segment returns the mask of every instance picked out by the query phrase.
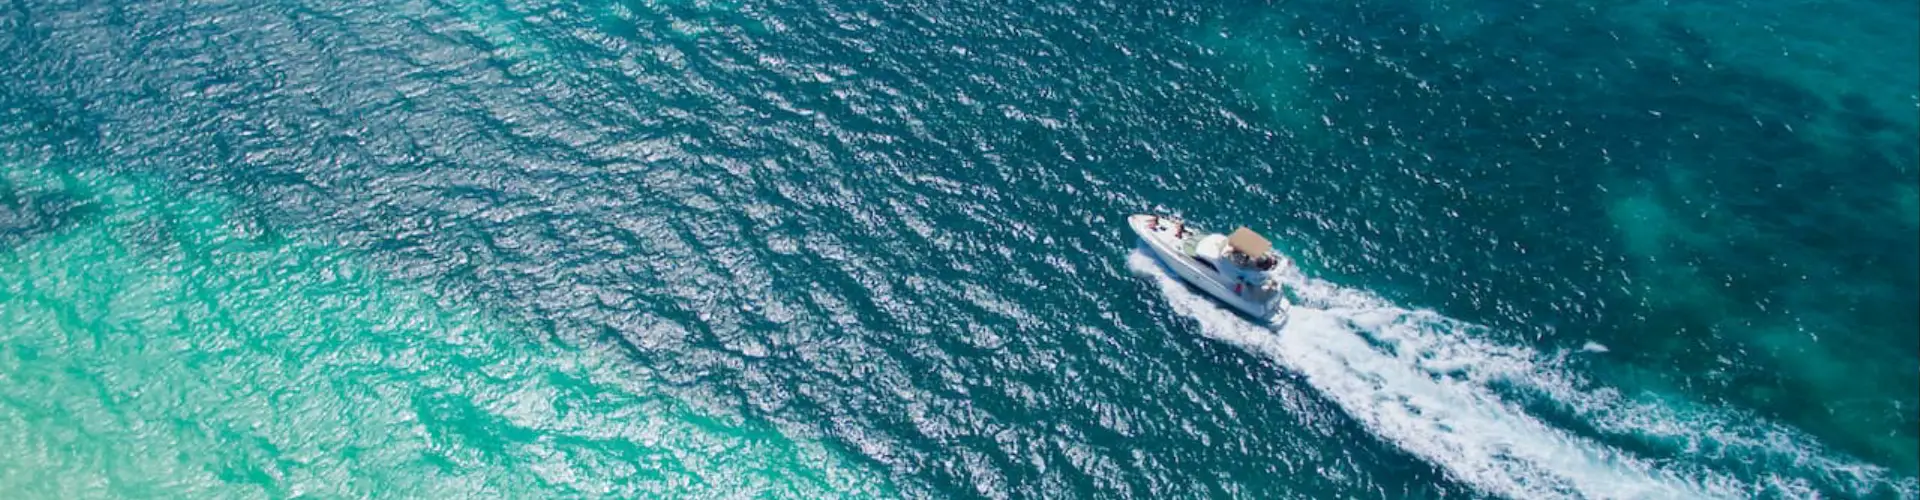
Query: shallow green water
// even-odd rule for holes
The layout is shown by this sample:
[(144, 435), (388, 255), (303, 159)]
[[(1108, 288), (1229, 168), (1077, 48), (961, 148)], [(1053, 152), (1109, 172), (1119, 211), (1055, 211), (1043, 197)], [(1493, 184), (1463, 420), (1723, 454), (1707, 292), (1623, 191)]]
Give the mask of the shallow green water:
[(4, 284), (4, 410), (8, 453), (0, 463), (0, 488), (16, 498), (145, 497), (545, 497), (578, 495), (644, 497), (734, 496), (799, 498), (888, 496), (885, 480), (814, 443), (790, 440), (763, 423), (702, 411), (660, 393), (648, 372), (614, 349), (555, 344), (517, 331), (471, 308), (451, 307), (382, 279), (348, 253), (273, 232), (237, 205), (211, 196), (172, 197), (149, 182), (40, 166), (7, 168), (4, 180), (13, 207), (71, 218), (0, 255)]

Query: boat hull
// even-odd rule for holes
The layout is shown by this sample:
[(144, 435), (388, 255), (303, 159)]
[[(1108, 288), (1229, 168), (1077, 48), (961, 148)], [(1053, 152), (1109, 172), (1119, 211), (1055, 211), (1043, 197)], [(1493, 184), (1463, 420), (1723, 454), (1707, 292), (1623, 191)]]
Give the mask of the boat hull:
[(1128, 218), (1129, 226), (1141, 239), (1147, 248), (1170, 270), (1184, 282), (1239, 312), (1260, 321), (1279, 322), (1284, 316), (1285, 300), (1277, 298), (1268, 304), (1245, 299), (1233, 291), (1232, 286), (1215, 278), (1215, 274), (1184, 250), (1183, 242), (1173, 229), (1155, 226), (1155, 216), (1145, 215), (1135, 215)]

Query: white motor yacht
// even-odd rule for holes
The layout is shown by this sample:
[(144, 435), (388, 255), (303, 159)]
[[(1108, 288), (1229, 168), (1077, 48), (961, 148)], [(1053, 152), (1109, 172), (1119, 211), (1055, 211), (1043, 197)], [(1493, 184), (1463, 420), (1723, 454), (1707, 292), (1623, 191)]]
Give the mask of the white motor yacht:
[(1199, 233), (1178, 220), (1151, 215), (1134, 215), (1128, 218), (1129, 225), (1163, 263), (1185, 282), (1239, 311), (1259, 320), (1269, 320), (1275, 323), (1283, 322), (1288, 304), (1275, 274), (1290, 265), (1286, 258), (1273, 251), (1271, 242), (1246, 227), (1241, 227), (1228, 235)]

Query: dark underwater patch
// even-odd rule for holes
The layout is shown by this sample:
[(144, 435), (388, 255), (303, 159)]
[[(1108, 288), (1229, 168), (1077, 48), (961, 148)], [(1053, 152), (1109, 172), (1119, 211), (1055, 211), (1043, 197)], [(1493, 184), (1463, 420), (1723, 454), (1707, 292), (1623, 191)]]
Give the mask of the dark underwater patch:
[(0, 248), (13, 248), (71, 227), (92, 216), (96, 211), (96, 206), (67, 192), (29, 189), (24, 189), (5, 179), (0, 179)]
[[(1651, 24), (1632, 24), (1606, 6), (1523, 4), (1440, 6), (1414, 2), (1294, 2), (1228, 23), (1238, 36), (1303, 37), (1320, 67), (1305, 90), (1329, 126), (1301, 136), (1357, 164), (1348, 171), (1357, 183), (1387, 187), (1392, 196), (1355, 196), (1358, 184), (1333, 185), (1301, 194), (1324, 206), (1361, 205), (1344, 211), (1390, 230), (1324, 239), (1350, 262), (1367, 262), (1405, 293), (1457, 316), (1521, 330), (1551, 318), (1569, 346), (1591, 337), (1616, 348), (1612, 358), (1662, 367), (1697, 396), (1749, 407), (1816, 433), (1839, 448), (1910, 473), (1916, 468), (1920, 374), (1910, 368), (1920, 322), (1911, 312), (1920, 301), (1920, 247), (1899, 199), (1916, 186), (1915, 117), (1878, 107), (1859, 93), (1824, 95), (1721, 54), (1714, 41), (1674, 15)], [(1636, 229), (1607, 208), (1625, 197), (1640, 197), (1667, 214), (1668, 227)], [(1643, 253), (1620, 243), (1627, 229), (1659, 235)], [(1820, 375), (1841, 357), (1850, 358), (1854, 381)], [(1435, 13), (1448, 8), (1487, 18), (1476, 25)]]

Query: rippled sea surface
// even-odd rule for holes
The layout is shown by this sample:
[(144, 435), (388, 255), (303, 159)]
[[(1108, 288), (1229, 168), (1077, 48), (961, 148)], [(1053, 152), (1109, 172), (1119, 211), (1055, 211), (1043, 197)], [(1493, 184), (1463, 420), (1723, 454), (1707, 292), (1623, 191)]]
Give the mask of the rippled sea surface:
[[(1916, 498), (1920, 473), (1920, 4), (1898, 1), (1461, 1), (1121, 2), (284, 0), (184, 2), (21, 0), (0, 7), (0, 489), (9, 498), (837, 498)], [(1122, 226), (1127, 214), (1176, 214), (1212, 231), (1251, 225), (1303, 264), (1285, 279), (1301, 302), (1284, 326), (1251, 324), (1173, 280)]]

